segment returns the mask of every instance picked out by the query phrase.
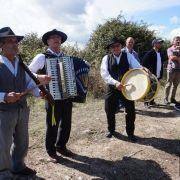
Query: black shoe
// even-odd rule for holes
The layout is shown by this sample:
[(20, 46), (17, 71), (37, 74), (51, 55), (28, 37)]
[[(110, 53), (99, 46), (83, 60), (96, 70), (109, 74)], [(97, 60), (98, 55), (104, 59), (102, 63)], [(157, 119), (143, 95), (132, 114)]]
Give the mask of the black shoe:
[(180, 111), (180, 104), (178, 103), (174, 105), (175, 110)]
[(56, 149), (57, 152), (64, 156), (68, 157), (72, 157), (74, 155), (73, 152), (72, 152), (65, 147), (62, 148), (58, 147)]
[(36, 175), (37, 172), (34, 170), (30, 168), (27, 167), (22, 170), (17, 172), (12, 172), (13, 174), (18, 175), (27, 176), (31, 176)]
[(106, 136), (108, 138), (113, 138), (111, 137), (115, 134), (112, 132), (108, 132)]
[(150, 106), (148, 102), (145, 102), (144, 105), (145, 108), (150, 108)]
[(128, 135), (128, 140), (132, 142), (137, 142), (137, 138), (133, 135)]
[(57, 152), (53, 153), (48, 153), (48, 155), (54, 160), (56, 160), (60, 157), (55, 153)]
[(151, 106), (156, 106), (157, 105), (154, 101), (150, 101), (149, 104)]
[(170, 102), (174, 104), (178, 104), (178, 103), (173, 97), (173, 100), (172, 98)]

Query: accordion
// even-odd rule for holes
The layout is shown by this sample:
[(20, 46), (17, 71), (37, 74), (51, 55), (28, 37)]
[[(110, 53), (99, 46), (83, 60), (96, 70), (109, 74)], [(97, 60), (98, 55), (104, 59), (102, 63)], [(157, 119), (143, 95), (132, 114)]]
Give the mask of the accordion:
[(85, 61), (77, 57), (67, 56), (62, 56), (64, 57), (47, 58), (46, 61), (46, 66), (47, 74), (51, 76), (52, 79), (49, 84), (49, 90), (54, 99), (57, 100), (71, 99), (73, 102), (77, 102), (81, 103), (85, 102), (87, 93), (88, 78), (88, 74), (90, 70), (90, 68), (89, 64)]

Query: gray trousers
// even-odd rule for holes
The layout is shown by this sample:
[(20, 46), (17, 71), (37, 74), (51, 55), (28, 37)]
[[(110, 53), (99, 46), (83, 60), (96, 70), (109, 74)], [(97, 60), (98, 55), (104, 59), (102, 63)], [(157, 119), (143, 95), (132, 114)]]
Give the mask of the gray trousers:
[(25, 166), (24, 159), (27, 154), (28, 146), (29, 142), (28, 135), (28, 130), (29, 112), (29, 108), (26, 106), (22, 107), (19, 107), (15, 109), (11, 110), (0, 110), (0, 175), (5, 170), (10, 170), (16, 172), (17, 172), (25, 168)]
[[(180, 81), (180, 71), (175, 71), (173, 72), (167, 72), (167, 82), (165, 88), (165, 97), (167, 101), (168, 99), (169, 95), (170, 97), (170, 99), (175, 99), (175, 97), (178, 85)], [(170, 94), (171, 86), (172, 88), (171, 96)]]

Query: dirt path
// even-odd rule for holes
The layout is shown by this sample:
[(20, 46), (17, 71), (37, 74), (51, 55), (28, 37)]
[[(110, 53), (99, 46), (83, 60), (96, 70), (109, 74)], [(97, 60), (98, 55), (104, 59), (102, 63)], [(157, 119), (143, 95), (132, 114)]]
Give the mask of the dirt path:
[(73, 109), (73, 121), (70, 141), (69, 141), (68, 146), (74, 153), (73, 158), (69, 158), (61, 157), (58, 163), (53, 163), (48, 157), (45, 151), (44, 144), (45, 123), (44, 122), (45, 115), (42, 102), (37, 103), (32, 109), (31, 113), (30, 132), (30, 146), (27, 160), (27, 164), (36, 169), (39, 177), (51, 180), (59, 180), (63, 179), (68, 180), (72, 179), (75, 180), (97, 179), (118, 180), (139, 180), (144, 179), (157, 180), (171, 179), (176, 180), (180, 179), (180, 161), (178, 157), (180, 153), (180, 112), (175, 111), (172, 107), (167, 108), (161, 105), (157, 108), (145, 109), (142, 103), (135, 104), (137, 113), (135, 134), (138, 136), (138, 142), (134, 143), (128, 142), (126, 137), (125, 128), (124, 113), (118, 113), (116, 118), (117, 120), (116, 129), (118, 133), (116, 138), (108, 139), (105, 137), (106, 131), (106, 119), (103, 107), (104, 107), (104, 100), (94, 100), (90, 99), (86, 104), (75, 105)]

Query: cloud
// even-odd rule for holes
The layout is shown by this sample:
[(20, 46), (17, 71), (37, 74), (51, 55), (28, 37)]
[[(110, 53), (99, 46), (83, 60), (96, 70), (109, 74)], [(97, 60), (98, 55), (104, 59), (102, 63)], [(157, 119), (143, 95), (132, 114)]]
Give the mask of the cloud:
[(42, 7), (37, 4), (36, 0), (25, 1), (23, 0), (14, 0), (12, 1), (4, 1), (3, 4), (3, 9), (1, 9), (0, 14), (0, 18), (1, 16), (0, 22), (1, 26), (9, 26), (16, 32), (20, 34), (24, 34), (32, 32), (36, 32), (40, 35), (48, 29), (53, 25), (56, 27), (58, 24), (55, 20), (48, 17), (47, 14)]
[(156, 35), (161, 36), (163, 36), (165, 31), (167, 28), (165, 25), (151, 25), (153, 26), (149, 26), (150, 31), (151, 30), (154, 30)]
[[(32, 32), (37, 32), (40, 37), (46, 32), (52, 29), (56, 28), (65, 32), (68, 36), (68, 42), (72, 43), (77, 42), (83, 44), (87, 42), (90, 36), (97, 26), (99, 24), (104, 23), (107, 19), (116, 17), (122, 12), (128, 17), (135, 15), (136, 13), (140, 13), (146, 11), (154, 11), (174, 6), (180, 5), (180, 0), (162, 0), (164, 1), (150, 0), (146, 1), (142, 0), (135, 1), (131, 0), (112, 0), (107, 3), (103, 0), (68, 0), (64, 1), (54, 0), (30, 0), (26, 1), (22, 0), (10, 0), (8, 1), (0, 0), (0, 4), (4, 6), (0, 11), (0, 23), (1, 27), (9, 26), (13, 29), (15, 33), (24, 35), (24, 34)], [(159, 26), (158, 31), (163, 31), (163, 25)]]
[(176, 28), (172, 30), (169, 34), (169, 38), (172, 39), (174, 38), (172, 37), (179, 36), (180, 36), (180, 28)]
[(171, 25), (172, 24), (176, 24), (174, 25), (180, 24), (180, 17), (176, 16), (174, 16), (170, 18)]

